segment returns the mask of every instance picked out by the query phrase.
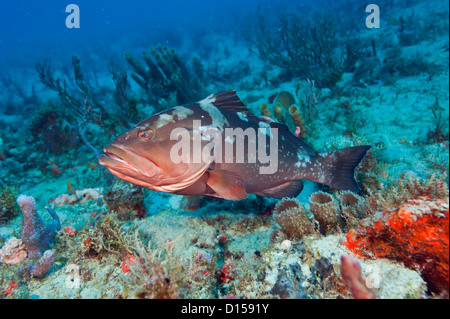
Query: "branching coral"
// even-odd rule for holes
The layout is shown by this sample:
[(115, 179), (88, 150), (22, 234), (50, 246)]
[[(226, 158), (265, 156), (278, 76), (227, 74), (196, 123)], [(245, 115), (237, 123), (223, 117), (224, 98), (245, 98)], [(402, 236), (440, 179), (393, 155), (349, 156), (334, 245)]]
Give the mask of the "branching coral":
[[(363, 53), (361, 45), (357, 44), (355, 39), (347, 43), (345, 48), (339, 49), (338, 32), (336, 26), (331, 18), (320, 18), (309, 23), (299, 15), (281, 15), (278, 27), (271, 28), (267, 27), (267, 20), (258, 12), (256, 19), (256, 29), (246, 33), (250, 45), (255, 48), (257, 53), (262, 59), (291, 72), (291, 77), (298, 76), (315, 81), (319, 87), (333, 87), (340, 79), (344, 71), (351, 70), (355, 67), (356, 62)], [(272, 33), (268, 30), (278, 30)]]
[(441, 106), (437, 97), (435, 103), (429, 107), (430, 110), (433, 116), (433, 127), (428, 133), (428, 140), (433, 143), (437, 143), (449, 140), (449, 118), (448, 113), (445, 112), (445, 108)]
[[(130, 127), (129, 122), (136, 121), (136, 113), (134, 109), (136, 105), (118, 98), (116, 100), (120, 101), (118, 113), (109, 111), (97, 97), (99, 89), (90, 84), (82, 70), (80, 61), (78, 57), (72, 56), (73, 73), (75, 81), (75, 86), (69, 86), (66, 80), (55, 75), (55, 73), (52, 68), (50, 59), (46, 59), (41, 63), (36, 63), (36, 70), (42, 83), (53, 91), (57, 92), (63, 105), (78, 119), (98, 125), (108, 132), (113, 133), (116, 125), (119, 123), (125, 127)], [(116, 92), (121, 92), (121, 98), (126, 98), (124, 91), (127, 87), (127, 83), (123, 73), (115, 66), (110, 69), (116, 86)]]
[(382, 185), (381, 189), (374, 190), (370, 189), (366, 190), (368, 194), (365, 198), (365, 202), (363, 206), (364, 217), (372, 216), (378, 212), (397, 209), (405, 202), (411, 199), (429, 198), (438, 199), (448, 199), (449, 193), (446, 173), (439, 176), (433, 175), (426, 179), (422, 179), (412, 176), (402, 176), (399, 180), (388, 187)]
[(109, 72), (111, 73), (114, 84), (115, 84), (114, 97), (116, 103), (119, 107), (122, 118), (128, 121), (134, 121), (139, 118), (138, 104), (138, 100), (135, 96), (130, 96), (129, 90), (130, 86), (128, 78), (127, 72), (111, 59), (109, 68)]

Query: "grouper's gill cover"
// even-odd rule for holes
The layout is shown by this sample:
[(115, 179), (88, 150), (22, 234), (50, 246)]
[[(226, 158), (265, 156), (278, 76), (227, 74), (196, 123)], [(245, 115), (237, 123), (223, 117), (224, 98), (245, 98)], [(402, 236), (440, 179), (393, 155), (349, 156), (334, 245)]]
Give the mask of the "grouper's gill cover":
[[(185, 195), (204, 195), (233, 200), (245, 199), (250, 193), (273, 198), (294, 197), (300, 193), (303, 187), (301, 180), (306, 179), (327, 185), (340, 190), (358, 191), (359, 187), (354, 178), (354, 170), (363, 158), (370, 147), (366, 145), (341, 149), (333, 152), (316, 155), (313, 149), (304, 142), (290, 133), (285, 125), (258, 118), (250, 113), (234, 91), (228, 91), (212, 95), (199, 102), (175, 107), (156, 114), (138, 124), (127, 132), (114, 139), (104, 150), (104, 155), (99, 156), (99, 163), (108, 169), (111, 173), (124, 180), (153, 190)], [(211, 143), (220, 142), (201, 134), (211, 127), (222, 134), (227, 129), (253, 129), (257, 138), (261, 133), (260, 129), (267, 128), (277, 129), (278, 140), (277, 159), (275, 172), (268, 174), (261, 174), (261, 169), (269, 164), (250, 160), (247, 155), (243, 161), (236, 160), (236, 140), (222, 135), (221, 145), (232, 143), (234, 153), (233, 162), (225, 161), (225, 153), (222, 158), (205, 159), (194, 152), (195, 133), (200, 133), (202, 149)], [(171, 150), (175, 147), (179, 149), (180, 145), (191, 151), (183, 155), (185, 160), (174, 162), (171, 157)], [(173, 130), (182, 130), (181, 139), (170, 139)], [(250, 148), (251, 143), (258, 143), (246, 136), (245, 151)], [(200, 129), (193, 124), (199, 120), (201, 124)], [(194, 158), (201, 159), (193, 162)]]

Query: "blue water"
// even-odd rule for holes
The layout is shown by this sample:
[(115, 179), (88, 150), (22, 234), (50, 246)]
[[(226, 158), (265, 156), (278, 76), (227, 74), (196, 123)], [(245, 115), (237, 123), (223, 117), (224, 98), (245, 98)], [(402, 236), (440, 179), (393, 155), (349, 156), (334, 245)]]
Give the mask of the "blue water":
[[(198, 0), (187, 1), (177, 0), (159, 1), (155, 0), (109, 1), (105, 0), (93, 1), (86, 0), (72, 1), (58, 1), (52, 0), (43, 2), (38, 0), (20, 1), (7, 0), (2, 2), (0, 6), (0, 63), (10, 62), (25, 63), (30, 59), (37, 59), (47, 56), (60, 56), (76, 51), (99, 49), (107, 50), (113, 45), (118, 43), (152, 43), (156, 40), (173, 46), (171, 37), (163, 36), (166, 32), (174, 33), (180, 37), (190, 37), (201, 36), (201, 33), (227, 29), (230, 32), (238, 31), (235, 24), (259, 6), (274, 10), (292, 5), (299, 6), (298, 1), (279, 0), (218, 1)], [(77, 4), (80, 9), (80, 29), (68, 29), (65, 24), (66, 18), (71, 13), (66, 13), (66, 6), (72, 3)]]

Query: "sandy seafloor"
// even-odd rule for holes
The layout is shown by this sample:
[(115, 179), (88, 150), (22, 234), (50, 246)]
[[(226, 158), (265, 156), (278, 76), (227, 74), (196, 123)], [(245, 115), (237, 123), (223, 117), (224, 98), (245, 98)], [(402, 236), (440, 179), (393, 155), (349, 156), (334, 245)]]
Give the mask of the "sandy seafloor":
[[(333, 290), (317, 277), (318, 260), (325, 257), (338, 278), (341, 254), (351, 254), (343, 243), (347, 232), (339, 232), (329, 235), (317, 234), (305, 236), (302, 240), (282, 241), (286, 238), (273, 238), (273, 232), (280, 228), (272, 215), (264, 214), (265, 209), (279, 200), (259, 199), (254, 195), (241, 202), (205, 199), (193, 213), (185, 211), (186, 199), (180, 196), (143, 190), (146, 217), (112, 221), (131, 251), (135, 250), (157, 274), (181, 284), (177, 288), (156, 297), (221, 298), (280, 298), (279, 291), (285, 291), (290, 298), (324, 298), (351, 297), (349, 292)], [(25, 114), (4, 115), (0, 114), (0, 150), (7, 149), (11, 156), (2, 162), (0, 178), (5, 185), (15, 187), (18, 194), (32, 195), (37, 201), (37, 208), (44, 221), (51, 219), (44, 206), (52, 205), (60, 218), (62, 230), (54, 247), (58, 256), (49, 273), (42, 278), (20, 279), (20, 265), (0, 265), (0, 295), (7, 298), (132, 298), (153, 295), (144, 287), (158, 280), (147, 274), (148, 283), (138, 265), (128, 273), (123, 271), (127, 253), (104, 247), (99, 254), (89, 254), (82, 239), (83, 229), (98, 233), (95, 223), (110, 214), (103, 198), (113, 182), (126, 190), (127, 185), (95, 165), (95, 155), (83, 145), (47, 159), (57, 163), (63, 172), (57, 176), (38, 167), (22, 170), (23, 164), (16, 161), (14, 156), (40, 158), (25, 141), (22, 130), (14, 132), (5, 127), (29, 124), (30, 118)], [(448, 119), (449, 101), (448, 84), (449, 38), (446, 34), (403, 48), (403, 56), (421, 55), (424, 59), (441, 67), (431, 79), (428, 73), (399, 77), (393, 84), (379, 83), (357, 87), (351, 84), (351, 74), (344, 74), (337, 86), (347, 93), (345, 97), (334, 96), (328, 89), (317, 89), (319, 111), (307, 140), (318, 151), (330, 151), (343, 147), (364, 144), (372, 144), (371, 153), (378, 165), (370, 173), (376, 174), (379, 181), (387, 185), (408, 175), (427, 180), (434, 174), (439, 177), (448, 173), (449, 158), (448, 141), (429, 143), (427, 133), (435, 127), (435, 119), (429, 108), (438, 101), (444, 117)], [(268, 97), (284, 90), (295, 94), (300, 103), (306, 94), (307, 82), (298, 78), (275, 85), (266, 85), (260, 75), (266, 65), (244, 45), (219, 34), (210, 40), (220, 44), (213, 57), (223, 69), (231, 68), (242, 61), (248, 61), (251, 70), (250, 74), (232, 83), (210, 84), (210, 93), (233, 88), (251, 111), (259, 116), (261, 103), (268, 103)], [(418, 269), (408, 268), (398, 262), (381, 258), (372, 260), (354, 256), (361, 265), (363, 279), (375, 281), (374, 292), (377, 298), (426, 298), (426, 284)], [(21, 214), (0, 226), (0, 246), (13, 236), (20, 237)], [(381, 56), (395, 38), (395, 33), (384, 30), (367, 30), (361, 37), (369, 36), (369, 32), (378, 32)], [(97, 126), (88, 126), (91, 137), (98, 135), (94, 143), (100, 150), (110, 139)], [(351, 135), (344, 134), (348, 127), (348, 118), (342, 106), (344, 102), (352, 106), (357, 122)], [(305, 188), (297, 199), (309, 207), (308, 196), (321, 187), (313, 182), (305, 182)], [(409, 9), (419, 15), (425, 10), (449, 10), (442, 0), (433, 9), (421, 3)], [(54, 94), (43, 87), (37, 87), (37, 96), (55, 98)], [(69, 204), (63, 201), (56, 205), (54, 199), (71, 193), (73, 202)], [(218, 276), (224, 279), (224, 264), (231, 265), (228, 272), (230, 278), (218, 284)], [(64, 231), (70, 225), (79, 231), (75, 237), (68, 236)], [(276, 78), (281, 69), (274, 66), (268, 72), (268, 78)], [(18, 282), (11, 294), (4, 293), (12, 282)], [(83, 190), (89, 192), (87, 198), (80, 195)], [(137, 92), (140, 88), (133, 82), (133, 87)], [(24, 70), (23, 76), (34, 71)]]

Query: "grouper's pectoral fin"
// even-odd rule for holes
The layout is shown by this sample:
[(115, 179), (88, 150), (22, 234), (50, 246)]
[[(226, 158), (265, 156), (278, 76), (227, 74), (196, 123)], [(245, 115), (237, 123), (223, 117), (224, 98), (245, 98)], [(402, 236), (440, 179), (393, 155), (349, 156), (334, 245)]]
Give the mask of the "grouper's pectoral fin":
[(229, 200), (241, 200), (249, 197), (244, 187), (244, 183), (240, 175), (236, 173), (231, 171), (221, 170), (214, 170), (209, 172), (209, 177), (207, 181), (207, 185), (212, 188), (215, 192), (215, 197), (223, 198)]
[(280, 199), (286, 197), (295, 197), (299, 195), (303, 188), (303, 182), (299, 180), (295, 181), (293, 181), (284, 183), (280, 185), (267, 189), (260, 191), (254, 194), (261, 196), (276, 198)]

